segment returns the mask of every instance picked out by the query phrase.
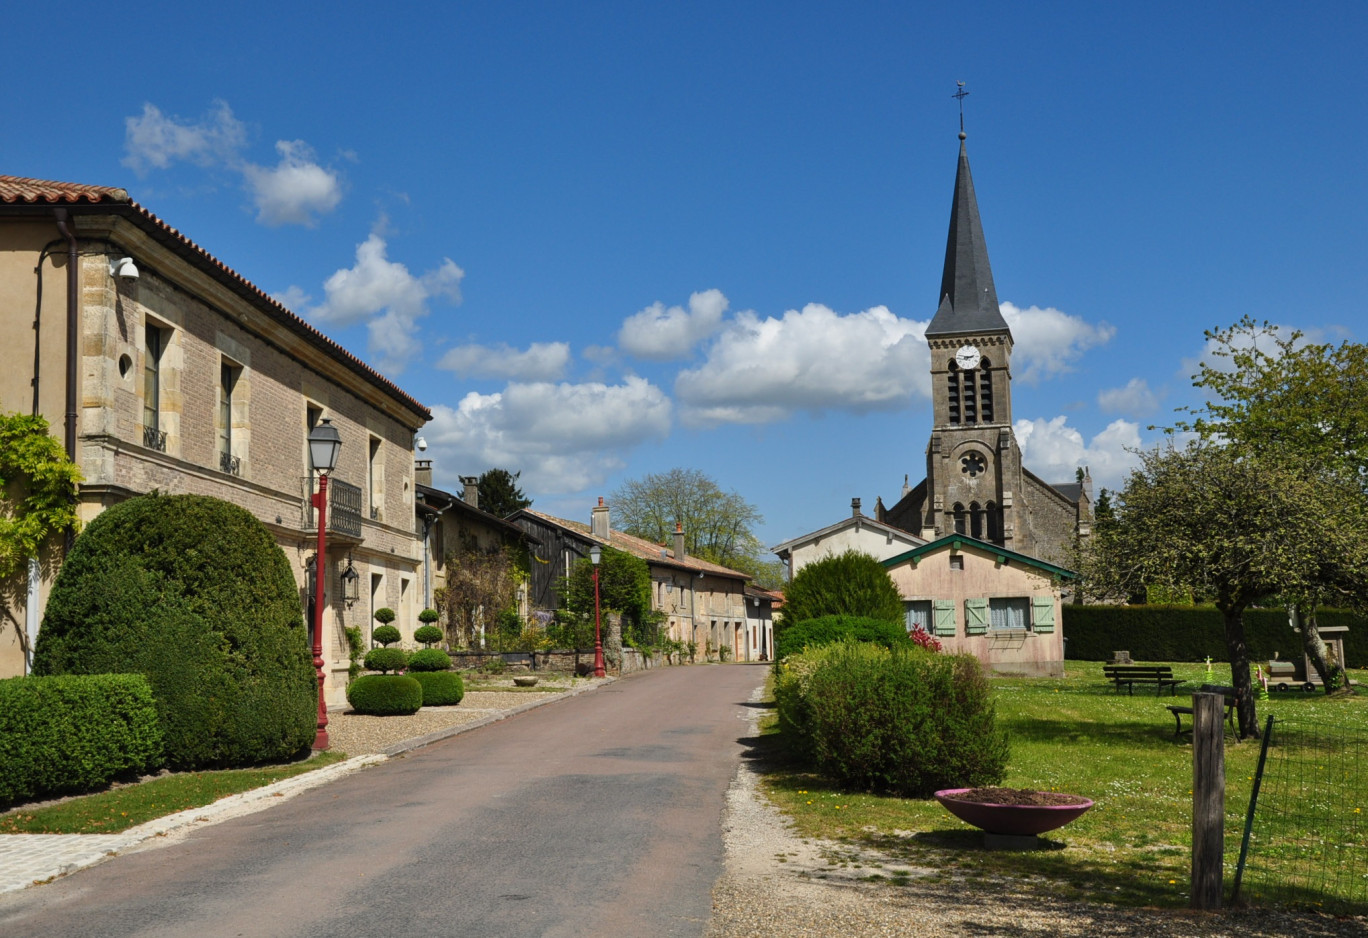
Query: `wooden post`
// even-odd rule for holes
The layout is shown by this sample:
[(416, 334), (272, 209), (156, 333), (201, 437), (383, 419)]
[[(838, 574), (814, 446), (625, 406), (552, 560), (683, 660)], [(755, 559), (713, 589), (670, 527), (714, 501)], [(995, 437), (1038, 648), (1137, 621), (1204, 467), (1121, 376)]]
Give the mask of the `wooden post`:
[(1224, 696), (1216, 693), (1198, 693), (1193, 695), (1194, 722), (1193, 737), (1193, 814), (1191, 896), (1190, 906), (1195, 909), (1213, 910), (1221, 908), (1223, 893), (1224, 789)]

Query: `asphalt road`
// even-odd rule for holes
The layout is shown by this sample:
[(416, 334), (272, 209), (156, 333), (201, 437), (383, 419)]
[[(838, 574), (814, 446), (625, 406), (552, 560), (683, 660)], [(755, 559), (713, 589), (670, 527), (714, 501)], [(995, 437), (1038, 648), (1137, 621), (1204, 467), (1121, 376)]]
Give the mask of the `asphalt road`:
[(202, 830), (181, 843), (131, 854), (63, 879), (0, 898), (0, 934), (6, 938), (287, 936), (517, 938), (524, 936), (699, 936), (709, 916), (711, 887), (722, 872), (721, 812), (747, 729), (744, 704), (764, 676), (763, 665), (659, 668), (441, 742), (298, 796), (270, 810)]

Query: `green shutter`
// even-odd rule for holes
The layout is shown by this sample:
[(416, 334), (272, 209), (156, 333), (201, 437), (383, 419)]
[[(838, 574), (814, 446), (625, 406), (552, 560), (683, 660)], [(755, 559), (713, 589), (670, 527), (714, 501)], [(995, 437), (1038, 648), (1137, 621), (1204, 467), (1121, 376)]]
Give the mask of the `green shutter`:
[(941, 637), (955, 637), (957, 633), (957, 628), (955, 616), (955, 608), (953, 600), (939, 600), (934, 600), (933, 607), (934, 631), (935, 635)]
[(1054, 597), (1037, 596), (1032, 598), (1032, 628), (1039, 633), (1045, 633), (1054, 632), (1055, 626)]
[(965, 600), (966, 626), (966, 634), (971, 635), (983, 634), (987, 632), (989, 624), (989, 604), (987, 598), (972, 598)]

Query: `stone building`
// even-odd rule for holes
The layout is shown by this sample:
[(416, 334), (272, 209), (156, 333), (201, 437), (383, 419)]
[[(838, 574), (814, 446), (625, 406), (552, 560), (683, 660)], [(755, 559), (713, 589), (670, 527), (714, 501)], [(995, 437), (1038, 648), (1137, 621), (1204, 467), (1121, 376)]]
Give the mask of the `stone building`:
[(962, 133), (938, 310), (925, 332), (932, 359), (933, 425), (926, 451), (926, 476), (918, 485), (904, 486), (900, 500), (886, 510), (879, 501), (876, 519), (932, 541), (949, 534), (964, 534), (1060, 565), (1068, 564), (1076, 539), (1089, 537), (1092, 519), (1091, 482), (1085, 470), (1082, 479), (1051, 485), (1025, 468), (1012, 425), (1011, 372), (1012, 334), (1000, 311)]
[[(323, 644), (327, 700), (343, 702), (348, 660), (343, 626), (368, 623), (371, 602), (395, 608), (402, 631), (410, 637), (421, 607), (421, 543), (415, 532), (414, 434), (431, 416), (423, 405), (117, 189), (0, 176), (0, 323), (7, 341), (0, 348), (0, 408), (44, 415), (83, 473), (78, 512), (86, 522), (114, 503), (151, 490), (216, 496), (246, 508), (270, 529), (291, 563), (306, 611), (311, 606), (316, 523), (308, 496), (316, 488), (305, 439), (325, 417), (341, 432), (341, 458), (331, 477)], [(0, 627), (0, 677), (19, 674), (27, 667), (22, 648), (36, 637), (51, 580), (33, 575), (16, 615), (24, 634), (10, 621)]]

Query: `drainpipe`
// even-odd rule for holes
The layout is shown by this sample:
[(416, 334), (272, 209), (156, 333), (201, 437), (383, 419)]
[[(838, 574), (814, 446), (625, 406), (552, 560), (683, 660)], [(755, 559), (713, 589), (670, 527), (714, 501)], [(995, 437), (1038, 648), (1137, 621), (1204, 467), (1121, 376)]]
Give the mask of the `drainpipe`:
[(56, 207), (54, 211), (56, 226), (67, 242), (67, 306), (66, 381), (65, 447), (69, 460), (76, 461), (77, 386), (79, 371), (78, 351), (79, 346), (78, 292), (79, 280), (77, 268), (78, 260), (78, 247), (76, 238), (68, 226), (69, 214), (65, 207)]

